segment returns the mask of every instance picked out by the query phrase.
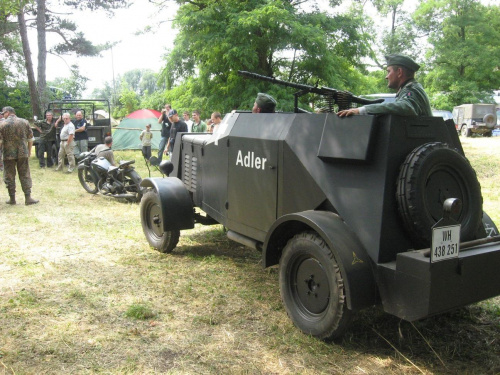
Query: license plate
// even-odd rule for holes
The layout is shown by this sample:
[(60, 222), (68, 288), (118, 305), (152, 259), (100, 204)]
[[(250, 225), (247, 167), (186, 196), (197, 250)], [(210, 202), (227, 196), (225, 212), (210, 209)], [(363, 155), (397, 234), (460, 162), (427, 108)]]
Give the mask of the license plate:
[(96, 141), (96, 137), (90, 137), (87, 139), (91, 142), (95, 142)]
[(459, 253), (460, 239), (460, 225), (454, 225), (442, 227), (432, 229), (431, 258), (431, 263), (444, 260), (453, 258), (457, 258)]

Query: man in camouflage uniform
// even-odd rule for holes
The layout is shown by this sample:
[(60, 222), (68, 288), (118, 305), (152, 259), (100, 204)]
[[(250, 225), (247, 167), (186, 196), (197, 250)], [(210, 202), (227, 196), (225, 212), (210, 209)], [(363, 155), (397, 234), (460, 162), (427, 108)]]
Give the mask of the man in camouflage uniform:
[[(52, 151), (52, 147), (56, 141), (56, 131), (55, 120), (52, 112), (48, 111), (46, 114), (46, 120), (37, 122), (35, 125), (40, 133), (40, 136), (38, 144), (38, 156), (40, 168), (51, 167), (53, 166)], [(45, 164), (45, 151), (47, 154), (47, 164)]]
[(429, 100), (421, 84), (414, 79), (415, 72), (421, 67), (408, 56), (397, 54), (386, 56), (387, 64), (387, 74), (385, 78), (388, 80), (388, 88), (397, 89), (396, 101), (392, 103), (370, 104), (362, 107), (339, 111), (338, 116), (342, 117), (361, 114), (361, 115), (392, 114), (403, 116), (432, 116)]
[(5, 203), (13, 205), (16, 204), (15, 196), (16, 186), (15, 182), (16, 168), (19, 175), (19, 179), (25, 196), (25, 205), (35, 204), (39, 202), (31, 197), (31, 191), (32, 183), (29, 166), (29, 160), (33, 143), (33, 133), (27, 120), (19, 118), (15, 115), (15, 111), (12, 107), (8, 106), (2, 109), (4, 120), (0, 125), (0, 143), (3, 147), (4, 167), (4, 181), (7, 187), (10, 199)]

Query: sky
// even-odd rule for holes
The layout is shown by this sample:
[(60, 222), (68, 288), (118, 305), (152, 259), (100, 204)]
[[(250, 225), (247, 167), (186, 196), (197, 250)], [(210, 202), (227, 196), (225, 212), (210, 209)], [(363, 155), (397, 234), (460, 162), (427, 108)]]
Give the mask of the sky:
[[(65, 56), (64, 59), (48, 54), (47, 59), (47, 81), (53, 80), (57, 77), (69, 77), (71, 64), (78, 63), (81, 74), (89, 79), (84, 97), (88, 97), (94, 88), (103, 87), (106, 81), (113, 83), (113, 71), (115, 78), (132, 69), (150, 69), (157, 72), (163, 67), (162, 55), (168, 50), (172, 48), (175, 32), (171, 27), (171, 22), (163, 22), (155, 32), (142, 35), (134, 35), (138, 31), (149, 25), (155, 27), (161, 21), (165, 21), (172, 18), (165, 10), (160, 14), (157, 7), (146, 0), (138, 0), (127, 9), (116, 10), (113, 17), (109, 18), (102, 12), (76, 12), (67, 17), (77, 23), (79, 30), (83, 32), (87, 39), (96, 44), (102, 44), (106, 42), (119, 42), (111, 51), (103, 51), (100, 57), (81, 57)], [(36, 33), (30, 36), (30, 45), (34, 59), (36, 59)], [(49, 49), (52, 42), (60, 42), (60, 38), (47, 34), (47, 42)]]

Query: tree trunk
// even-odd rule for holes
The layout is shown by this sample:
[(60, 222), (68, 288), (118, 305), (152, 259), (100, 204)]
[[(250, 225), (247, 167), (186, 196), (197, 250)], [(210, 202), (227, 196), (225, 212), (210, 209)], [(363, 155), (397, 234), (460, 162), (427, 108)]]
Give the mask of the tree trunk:
[(40, 105), (42, 109), (47, 108), (48, 102), (48, 96), (46, 78), (46, 59), (47, 55), (46, 38), (46, 5), (45, 0), (37, 0), (37, 17), (36, 21), (37, 27), (38, 49), (38, 66), (37, 83), (38, 95), (40, 99)]
[(28, 80), (30, 94), (31, 104), (33, 115), (40, 116), (41, 113), (40, 108), (40, 104), (34, 74), (33, 66), (27, 33), (27, 28), (26, 23), (23, 12), (25, 8), (20, 8), (18, 15), (19, 28), (22, 44), (23, 52), (25, 60), (25, 64)]

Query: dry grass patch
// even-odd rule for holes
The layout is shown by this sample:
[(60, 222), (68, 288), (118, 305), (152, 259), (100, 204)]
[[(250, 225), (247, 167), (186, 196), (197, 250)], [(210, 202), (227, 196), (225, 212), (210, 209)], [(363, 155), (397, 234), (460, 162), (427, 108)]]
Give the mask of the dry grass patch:
[[(254, 374), (441, 374), (470, 373), (492, 374), (500, 371), (500, 302), (498, 298), (412, 324), (383, 313), (379, 308), (368, 309), (357, 315), (352, 328), (341, 342), (325, 343), (302, 334), (290, 322), (280, 302), (277, 268), (262, 270), (259, 253), (229, 241), (220, 226), (202, 227), (182, 232), (179, 245), (172, 254), (161, 254), (149, 248), (143, 234), (139, 218), (139, 205), (120, 202), (97, 195), (90, 195), (81, 188), (76, 175), (66, 175), (38, 168), (33, 157), (31, 163), (34, 185), (33, 195), (42, 202), (32, 207), (0, 205), (0, 224), (3, 229), (0, 252), (0, 374), (104, 373), (109, 374), (197, 373)], [(495, 153), (500, 145), (500, 139), (472, 138), (464, 141), (467, 155), (478, 172), (485, 197), (485, 209), (496, 222), (500, 222), (499, 198), (494, 187), (498, 181), (499, 160)], [(137, 152), (119, 152), (124, 159), (135, 158), (139, 175), (146, 177), (147, 171)], [(482, 156), (490, 146), (493, 157)]]

